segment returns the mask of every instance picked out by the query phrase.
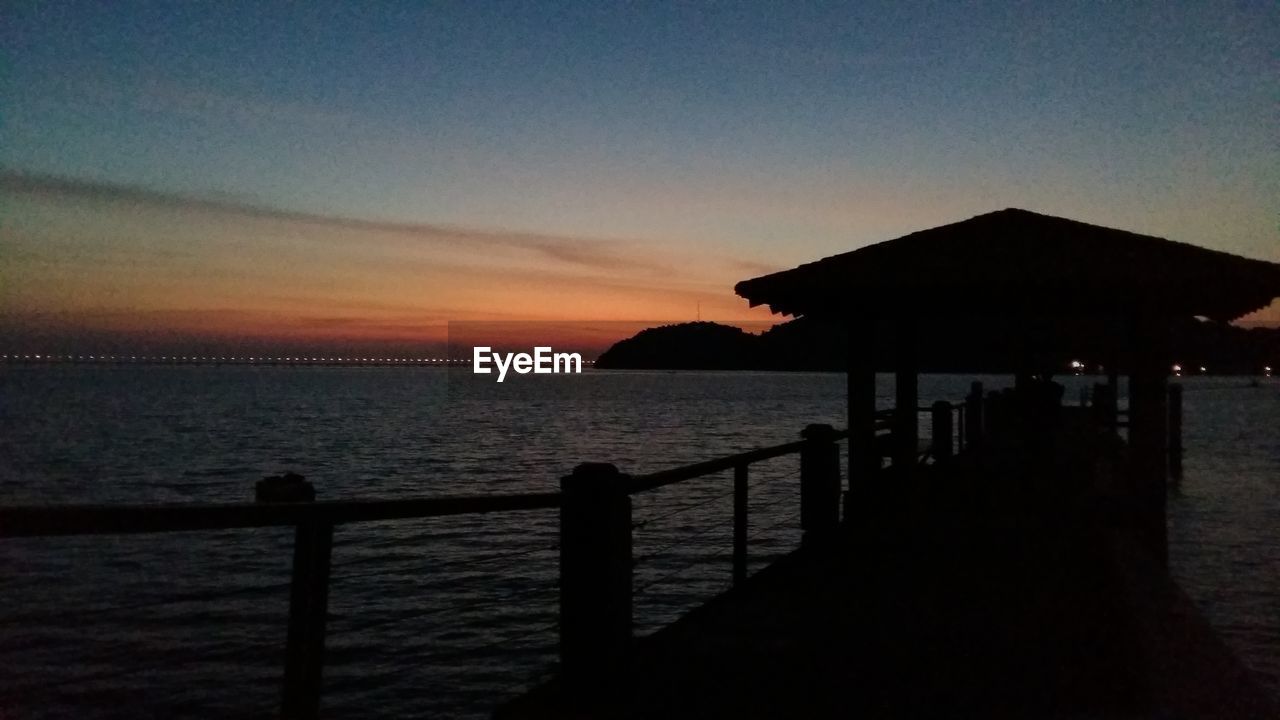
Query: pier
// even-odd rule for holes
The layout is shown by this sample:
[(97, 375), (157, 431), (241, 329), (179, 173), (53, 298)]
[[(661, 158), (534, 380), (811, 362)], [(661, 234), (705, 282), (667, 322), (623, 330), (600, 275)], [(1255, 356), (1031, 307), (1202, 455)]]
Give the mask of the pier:
[[(592, 619), (587, 650), (564, 639), (562, 676), (502, 709), (506, 717), (905, 716), (1123, 717), (1273, 717), (1275, 704), (1224, 646), (1168, 576), (1166, 486), (1181, 464), (1181, 394), (1170, 382), (1169, 332), (1173, 321), (1194, 317), (1231, 321), (1280, 297), (1280, 266), (1156, 238), (1008, 208), (738, 283), (738, 295), (780, 314), (812, 318), (847, 336), (848, 461), (842, 481), (838, 464), (809, 462), (800, 490), (806, 543), (799, 551), (663, 631), (635, 642), (626, 629), (624, 582), (603, 568), (624, 565), (622, 540), (591, 577), (590, 598), (610, 611)], [(1014, 371), (1015, 388), (987, 395), (977, 383), (956, 416), (946, 399), (922, 407), (918, 391), (930, 324), (964, 329), (972, 355)], [(1104, 360), (1108, 381), (1077, 407), (1067, 406), (1052, 374), (1081, 352)], [(876, 371), (895, 374), (894, 407), (877, 409)], [(931, 413), (929, 442), (921, 444), (921, 411)], [(1119, 407), (1121, 372), (1127, 375), (1127, 408)], [(609, 548), (609, 531), (600, 530), (598, 547)], [(562, 577), (565, 609), (573, 586)]]
[[(595, 616), (588, 649), (565, 643), (561, 676), (501, 708), (497, 717), (951, 717), (1273, 717), (1277, 706), (1169, 577), (1141, 493), (1132, 492), (1122, 468), (1129, 454), (1104, 406), (1064, 406), (1049, 434), (1017, 439), (1017, 426), (968, 425), (967, 436), (934, 435), (925, 443), (909, 473), (885, 468), (877, 486), (865, 488), (841, 512), (829, 489), (837, 466), (810, 463), (800, 488), (806, 537), (800, 549), (669, 626), (645, 638), (631, 639), (623, 616)], [(939, 412), (980, 414), (986, 403), (971, 397), (962, 407), (943, 402), (920, 410), (936, 429), (948, 428)], [(599, 607), (609, 607), (605, 575), (596, 574)], [(619, 602), (629, 597), (630, 585), (614, 585)], [(892, 435), (889, 423), (881, 422), (881, 437)], [(591, 658), (572, 662), (575, 650)]]

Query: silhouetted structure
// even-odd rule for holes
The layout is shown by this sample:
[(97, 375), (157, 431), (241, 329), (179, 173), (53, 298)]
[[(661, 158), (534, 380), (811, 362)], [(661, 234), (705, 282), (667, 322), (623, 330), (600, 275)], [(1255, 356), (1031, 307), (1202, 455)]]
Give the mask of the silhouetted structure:
[(852, 474), (867, 479), (880, 469), (880, 454), (875, 442), (874, 347), (886, 341), (891, 345), (897, 381), (894, 464), (901, 469), (913, 465), (917, 443), (916, 419), (919, 330), (924, 321), (979, 328), (993, 322), (1011, 331), (1010, 347), (1020, 390), (1030, 390), (1031, 378), (1053, 371), (1044, 352), (1055, 336), (1087, 328), (1110, 345), (1111, 386), (1116, 384), (1115, 370), (1122, 362), (1129, 370), (1131, 479), (1149, 498), (1151, 531), (1163, 549), (1166, 463), (1167, 379), (1170, 370), (1169, 333), (1173, 322), (1199, 316), (1225, 322), (1266, 306), (1280, 294), (1280, 266), (1158, 238), (1015, 209), (1007, 209), (909, 235), (740, 283), (734, 289), (754, 306), (764, 304), (777, 313), (809, 317), (848, 328), (848, 405)]
[[(1165, 516), (1170, 326), (1198, 315), (1226, 322), (1280, 297), (1280, 266), (1021, 210), (1004, 210), (737, 284), (737, 292), (752, 303), (847, 331), (848, 431), (807, 435), (809, 479), (801, 478), (801, 517), (814, 519), (801, 549), (650, 637), (628, 645), (625, 618), (580, 618), (599, 625), (582, 636), (617, 638), (595, 665), (581, 658), (561, 676), (502, 709), (512, 717), (916, 717), (920, 716), (1251, 717), (1273, 715), (1275, 706), (1168, 577)], [(917, 386), (924, 322), (957, 326), (989, 339), (992, 326), (1004, 333), (1005, 366), (1016, 370), (1016, 388), (985, 395), (979, 382), (960, 408), (943, 401), (921, 408)], [(1098, 341), (1111, 375), (1090, 406), (1066, 407), (1046, 355), (1056, 341), (1075, 334)], [(877, 411), (874, 372), (883, 346), (896, 374), (895, 407)], [(838, 533), (839, 461), (828, 449), (839, 436), (849, 438), (848, 484)], [(628, 584), (602, 571), (580, 578), (602, 597)], [(1128, 421), (1115, 404), (1118, 367), (1129, 372)], [(920, 412), (930, 414), (931, 442), (922, 447), (917, 436)], [(612, 532), (626, 536), (623, 516)], [(1128, 443), (1114, 431), (1127, 425)], [(1176, 398), (1172, 422), (1181, 422)]]
[(1203, 316), (1227, 322), (1270, 303), (1280, 283), (1280, 266), (1168, 240), (1015, 209), (1007, 209), (909, 235), (739, 283), (734, 289), (754, 306), (764, 304), (780, 314), (845, 318), (917, 309), (931, 315), (972, 314), (1002, 316), (1114, 316), (1118, 315)]

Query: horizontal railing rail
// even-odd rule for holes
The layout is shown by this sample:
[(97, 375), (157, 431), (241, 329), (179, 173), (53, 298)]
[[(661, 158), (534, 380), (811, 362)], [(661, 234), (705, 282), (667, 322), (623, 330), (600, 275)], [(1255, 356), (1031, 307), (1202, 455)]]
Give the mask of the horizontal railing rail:
[[(680, 482), (791, 454), (799, 453), (804, 447), (806, 441), (800, 440), (774, 446), (766, 447), (642, 475), (632, 476), (629, 488), (630, 493), (644, 492)], [(840, 440), (848, 437), (848, 430), (834, 431), (831, 440)]]
[[(928, 406), (916, 406), (916, 412), (920, 414), (931, 413), (936, 409), (932, 404)], [(962, 408), (964, 405), (964, 400), (959, 401), (951, 401), (948, 403), (952, 409)]]
[(335, 525), (347, 523), (559, 508), (560, 492), (382, 500), (345, 500), (290, 502), (257, 502), (210, 504), (78, 505), (18, 506), (0, 507), (0, 537), (15, 537), (153, 533), (300, 525), (310, 523)]

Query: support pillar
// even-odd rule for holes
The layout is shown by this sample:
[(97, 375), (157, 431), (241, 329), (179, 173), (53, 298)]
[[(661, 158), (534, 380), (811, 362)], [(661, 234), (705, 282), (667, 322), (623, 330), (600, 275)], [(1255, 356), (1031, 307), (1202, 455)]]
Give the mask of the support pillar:
[(1134, 342), (1129, 380), (1129, 411), (1130, 471), (1139, 527), (1158, 560), (1167, 566), (1166, 494), (1168, 439), (1167, 379), (1169, 364), (1167, 357), (1167, 333), (1160, 319), (1153, 317), (1136, 319), (1132, 335)]
[[(851, 496), (858, 487), (865, 488), (880, 469), (880, 456), (875, 439), (876, 389), (875, 358), (875, 326), (872, 320), (851, 321), (848, 327), (847, 388), (847, 405), (849, 440), (849, 454), (848, 487)], [(846, 516), (848, 516), (848, 506), (846, 502)]]
[(585, 463), (561, 480), (560, 553), (560, 649), (562, 676), (572, 702), (590, 704), (616, 691), (626, 679), (631, 642), (632, 594), (631, 502), (627, 490), (628, 478), (609, 463)]
[(918, 370), (915, 319), (910, 316), (898, 316), (894, 330), (895, 351), (894, 355), (895, 377), (895, 409), (893, 423), (894, 449), (893, 466), (898, 469), (907, 469), (915, 467), (918, 448), (917, 408), (918, 404)]
[(800, 454), (801, 470), (801, 525), (804, 532), (802, 541), (807, 542), (830, 535), (838, 526), (840, 518), (840, 482), (839, 449), (834, 428), (825, 424), (810, 424), (802, 431), (801, 436), (805, 442)]
[(985, 425), (984, 388), (981, 381), (972, 381), (970, 392), (965, 401), (966, 427), (966, 449), (981, 447), (984, 441), (986, 423)]
[(931, 412), (931, 452), (936, 462), (944, 462), (952, 458), (954, 445), (953, 430), (952, 406), (950, 402), (943, 400), (938, 400), (932, 405)]
[(1183, 438), (1183, 386), (1179, 384), (1171, 384), (1168, 388), (1168, 450), (1169, 470), (1172, 477), (1176, 480), (1180, 479), (1182, 474)]
[(1109, 418), (1109, 425), (1113, 431), (1117, 428), (1118, 414), (1118, 406), (1120, 394), (1119, 371), (1119, 353), (1113, 350), (1110, 354), (1106, 368), (1108, 393), (1104, 396), (1106, 401), (1105, 408), (1105, 417)]

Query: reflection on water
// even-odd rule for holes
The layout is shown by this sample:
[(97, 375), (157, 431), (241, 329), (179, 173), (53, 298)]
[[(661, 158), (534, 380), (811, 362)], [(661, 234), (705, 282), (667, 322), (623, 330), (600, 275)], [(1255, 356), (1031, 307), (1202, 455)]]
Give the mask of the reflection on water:
[[(793, 439), (808, 422), (843, 424), (843, 375), (773, 373), (586, 373), (580, 376), (526, 376), (500, 385), (433, 368), (86, 367), (0, 368), (0, 501), (8, 503), (87, 502), (176, 502), (249, 500), (257, 477), (288, 469), (307, 475), (326, 499), (554, 490), (559, 476), (581, 461), (612, 461), (628, 472), (643, 472)], [(211, 716), (271, 715), (277, 703), (292, 534), (283, 529), (121, 537), (36, 539), (0, 542), (0, 563), (9, 570), (0, 592), (0, 664), (8, 685), (0, 709), (22, 716), (124, 716), (133, 707)], [(341, 526), (336, 535), (325, 707), (330, 716), (483, 715), (493, 703), (544, 676), (555, 657), (557, 515), (551, 510)], [(1280, 487), (1280, 384), (1251, 388), (1237, 378), (1187, 379), (1185, 477), (1169, 501), (1174, 572), (1228, 640), (1273, 686), (1280, 677), (1279, 565)], [(724, 473), (636, 497), (636, 632), (648, 632), (728, 585), (732, 478)], [(798, 461), (793, 455), (751, 467), (753, 568), (795, 546)], [(921, 398), (960, 398), (971, 377), (922, 377)], [(1068, 400), (1093, 378), (1066, 378)], [(881, 377), (881, 404), (891, 403), (891, 381)]]

